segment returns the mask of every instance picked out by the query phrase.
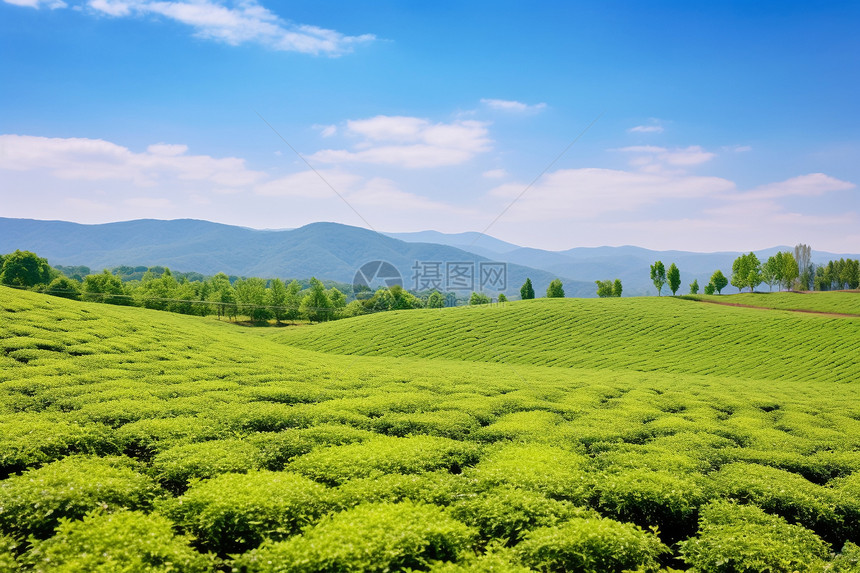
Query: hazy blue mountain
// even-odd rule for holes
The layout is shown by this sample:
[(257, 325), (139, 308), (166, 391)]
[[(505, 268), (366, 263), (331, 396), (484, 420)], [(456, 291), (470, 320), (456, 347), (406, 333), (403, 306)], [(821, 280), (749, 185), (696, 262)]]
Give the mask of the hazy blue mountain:
[[(413, 287), (413, 267), (416, 262), (473, 263), (477, 275), (480, 262), (498, 261), (498, 257), (485, 257), (446, 245), (427, 243), (409, 243), (365, 229), (333, 223), (315, 223), (298, 229), (279, 231), (262, 231), (196, 220), (142, 220), (96, 225), (84, 225), (66, 222), (0, 218), (0, 253), (26, 249), (45, 257), (54, 265), (86, 265), (95, 270), (123, 265), (166, 266), (178, 271), (195, 271), (206, 274), (221, 272), (242, 276), (297, 278), (315, 277), (351, 283), (359, 267), (368, 261), (387, 260), (399, 270), (408, 289)], [(530, 277), (537, 292), (542, 294), (551, 280), (560, 276), (569, 296), (592, 296), (594, 285), (584, 282), (579, 283), (561, 275), (511, 262), (507, 267), (507, 294), (517, 294), (526, 277)]]
[(478, 232), (468, 232), (449, 234), (431, 230), (417, 232), (401, 233), (383, 233), (388, 236), (408, 242), (434, 243), (451, 246), (485, 256), (492, 257), (500, 253), (504, 253), (521, 248), (519, 246)]
[[(650, 265), (660, 259), (667, 268), (673, 262), (680, 268), (682, 283), (678, 293), (689, 293), (689, 284), (697, 279), (701, 290), (708, 283), (714, 271), (719, 269), (730, 278), (732, 263), (742, 253), (736, 252), (723, 252), (703, 253), (680, 251), (658, 251), (632, 246), (610, 247), (579, 247), (561, 251), (554, 251), (512, 246), (508, 243), (488, 236), (486, 246), (500, 247), (493, 255), (496, 259), (516, 264), (542, 269), (558, 275), (593, 284), (595, 280), (621, 278), (625, 295), (657, 294), (650, 280)], [(813, 250), (812, 259), (817, 264), (840, 258), (860, 258), (858, 254), (839, 254)], [(448, 234), (433, 232), (434, 242), (462, 243), (461, 237), (470, 233)], [(763, 261), (779, 251), (791, 251), (793, 247), (780, 246), (756, 251), (757, 256)], [(423, 233), (409, 234), (399, 234), (405, 240), (410, 240), (411, 235), (423, 236)], [(728, 286), (723, 292), (738, 292), (734, 287)]]

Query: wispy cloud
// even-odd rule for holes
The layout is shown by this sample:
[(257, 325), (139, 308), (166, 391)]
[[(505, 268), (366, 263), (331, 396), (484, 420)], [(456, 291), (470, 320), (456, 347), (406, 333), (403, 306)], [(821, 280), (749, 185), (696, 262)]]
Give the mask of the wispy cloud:
[(426, 119), (414, 117), (382, 115), (367, 119), (347, 121), (346, 134), (363, 139), (351, 150), (321, 150), (310, 156), (311, 160), (332, 164), (352, 162), (399, 166), (406, 168), (427, 168), (463, 164), (478, 154), (489, 150), (491, 144), (486, 123), (472, 120), (460, 120), (449, 123), (434, 123)]
[(60, 0), (4, 0), (5, 3), (23, 7), (37, 8), (45, 7), (52, 9), (64, 8), (68, 6), (64, 1)]
[(337, 125), (324, 125), (316, 124), (311, 127), (314, 129), (319, 130), (321, 137), (326, 138), (333, 136), (337, 133)]
[(541, 103), (531, 105), (513, 100), (491, 99), (480, 99), (481, 103), (491, 109), (501, 111), (518, 113), (533, 112), (539, 111), (546, 108), (546, 103), (541, 102)]
[(355, 45), (376, 39), (372, 34), (348, 36), (336, 31), (308, 25), (298, 24), (283, 20), (254, 0), (236, 0), (232, 2), (221, 2), (214, 0), (176, 1), (138, 0), (89, 0), (88, 5), (95, 12), (115, 17), (160, 16), (190, 26), (198, 37), (219, 41), (232, 45), (255, 43), (274, 50), (337, 56), (351, 51)]
[(657, 172), (664, 169), (668, 166), (673, 167), (690, 167), (702, 164), (714, 158), (716, 154), (705, 150), (698, 145), (684, 148), (669, 148), (654, 146), (630, 146), (617, 149), (615, 151), (632, 154), (631, 165), (645, 171)]
[(504, 178), (508, 176), (508, 172), (504, 169), (495, 169), (491, 170), (485, 171), (482, 174), (483, 177), (490, 179), (500, 179)]
[(791, 178), (780, 182), (776, 182), (763, 185), (737, 196), (737, 198), (747, 200), (775, 199), (792, 196), (801, 197), (816, 197), (830, 192), (851, 190), (856, 188), (855, 184), (832, 177), (822, 173), (812, 173)]
[(240, 187), (254, 183), (264, 177), (263, 173), (247, 169), (243, 159), (233, 158), (215, 158), (205, 155), (187, 155), (187, 146), (161, 143), (148, 146), (146, 151), (137, 153), (114, 143), (98, 139), (74, 138), (51, 138), (9, 134), (0, 136), (0, 169), (15, 171), (37, 170), (43, 172), (48, 172), (58, 179), (85, 181), (126, 181), (141, 187), (153, 186), (165, 179), (177, 179), (185, 181), (202, 181), (225, 187)]
[(664, 133), (664, 128), (662, 124), (659, 120), (653, 119), (649, 124), (638, 125), (628, 129), (627, 131), (631, 133), (643, 133), (647, 134), (652, 133)]

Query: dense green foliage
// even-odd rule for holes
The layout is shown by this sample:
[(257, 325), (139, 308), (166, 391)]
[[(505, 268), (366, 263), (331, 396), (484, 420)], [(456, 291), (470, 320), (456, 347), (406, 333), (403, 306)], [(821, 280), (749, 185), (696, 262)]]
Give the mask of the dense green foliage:
[[(535, 300), (496, 305), (386, 313), (291, 329), (244, 329), (220, 320), (74, 301), (0, 286), (0, 568), (40, 571), (321, 571), (620, 571), (693, 566), (699, 571), (851, 571), (857, 562), (860, 514), (860, 390), (850, 383), (859, 377), (860, 323), (856, 318), (729, 307), (676, 298)], [(765, 296), (772, 306), (801, 299), (835, 310), (853, 308), (856, 293), (774, 294)]]
[(546, 294), (547, 298), (564, 298), (565, 296), (562, 281), (559, 279), (554, 279), (548, 286)]

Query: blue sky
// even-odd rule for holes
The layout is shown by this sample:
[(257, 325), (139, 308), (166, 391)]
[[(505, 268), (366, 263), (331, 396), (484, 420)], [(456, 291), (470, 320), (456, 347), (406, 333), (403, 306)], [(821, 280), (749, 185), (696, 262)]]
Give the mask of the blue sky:
[(308, 1), (0, 0), (0, 216), (98, 223), (139, 218), (198, 218), (257, 228), (292, 228), (323, 219), (388, 231), (481, 231), (523, 245), (559, 250), (579, 246), (632, 244), (651, 248), (707, 251), (756, 249), (805, 242), (822, 251), (860, 252), (860, 34), (860, 4), (853, 2), (480, 2)]

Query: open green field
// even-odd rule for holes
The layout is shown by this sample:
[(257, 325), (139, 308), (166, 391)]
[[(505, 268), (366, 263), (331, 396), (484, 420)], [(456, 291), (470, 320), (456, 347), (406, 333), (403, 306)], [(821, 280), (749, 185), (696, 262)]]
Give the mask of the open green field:
[[(275, 338), (293, 346), (340, 354), (403, 356), (568, 367), (728, 376), (749, 379), (843, 382), (860, 381), (860, 319), (728, 307), (669, 297), (606, 299), (540, 299), (487, 306), (385, 313), (284, 332)], [(853, 294), (835, 293), (853, 299)]]
[(830, 313), (850, 314), (860, 316), (860, 290), (851, 292), (784, 292), (762, 293), (744, 293), (729, 295), (685, 295), (684, 298), (723, 303), (738, 304), (775, 309), (808, 311)]
[(857, 386), (860, 320), (718, 306), (676, 299), (533, 300), (504, 306), (387, 313), (292, 329), (243, 328), (213, 319), (67, 300), (0, 287), (0, 570), (47, 571), (554, 571), (653, 571), (670, 568), (704, 571), (857, 571), (860, 512), (860, 390)]

